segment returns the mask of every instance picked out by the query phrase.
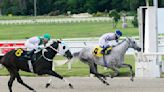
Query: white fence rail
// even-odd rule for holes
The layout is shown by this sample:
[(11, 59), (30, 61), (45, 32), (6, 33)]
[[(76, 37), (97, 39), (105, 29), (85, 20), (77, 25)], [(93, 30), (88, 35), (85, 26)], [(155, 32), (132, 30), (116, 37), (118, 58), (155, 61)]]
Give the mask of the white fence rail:
[(27, 24), (42, 23), (70, 23), (85, 22), (95, 22), (108, 21), (112, 21), (112, 18), (106, 17), (91, 17), (89, 18), (60, 18), (46, 19), (33, 19), (19, 20), (0, 20), (0, 24), (3, 24), (5, 25), (8, 24), (6, 25), (11, 24)]
[[(89, 17), (87, 18), (58, 18), (44, 19), (29, 19), (15, 20), (0, 20), (0, 24), (4, 25), (15, 24), (28, 24), (43, 23), (71, 23), (86, 22), (101, 22), (105, 21), (103, 22), (107, 21), (105, 22), (112, 21), (112, 18), (108, 17)], [(131, 16), (126, 17), (127, 20), (131, 20), (135, 17)]]

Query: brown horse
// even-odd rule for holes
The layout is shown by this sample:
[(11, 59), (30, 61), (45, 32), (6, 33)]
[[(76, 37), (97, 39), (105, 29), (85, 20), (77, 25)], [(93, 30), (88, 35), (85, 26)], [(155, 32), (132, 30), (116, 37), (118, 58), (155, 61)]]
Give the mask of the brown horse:
[[(71, 59), (73, 57), (69, 49), (63, 44), (62, 45), (60, 41), (54, 41), (51, 45), (34, 54), (32, 57), (36, 56), (36, 61), (32, 60), (31, 63), (32, 66), (31, 67), (33, 67), (33, 73), (40, 75), (46, 74), (54, 76), (58, 78), (67, 82), (70, 87), (73, 88), (72, 84), (64, 79), (63, 77), (54, 71), (52, 71), (52, 69), (53, 59), (58, 52), (68, 58), (66, 59)], [(25, 83), (24, 83), (19, 74), (19, 70), (22, 70), (27, 72), (31, 72), (30, 68), (29, 69), (30, 65), (28, 64), (28, 60), (23, 57), (23, 53), (25, 53), (26, 52), (22, 50), (20, 48), (18, 52), (18, 50), (13, 50), (5, 54), (2, 58), (0, 62), (2, 65), (6, 67), (10, 74), (10, 78), (8, 82), (8, 87), (10, 91), (11, 92), (12, 92), (12, 85), (14, 80), (17, 79), (18, 82), (29, 89), (30, 90), (34, 92), (36, 92), (33, 88), (29, 86)]]

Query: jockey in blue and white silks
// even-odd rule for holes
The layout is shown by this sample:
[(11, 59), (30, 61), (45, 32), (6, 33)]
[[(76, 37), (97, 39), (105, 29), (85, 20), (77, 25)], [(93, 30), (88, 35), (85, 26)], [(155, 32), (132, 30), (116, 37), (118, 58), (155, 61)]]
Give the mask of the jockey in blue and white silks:
[(122, 36), (122, 32), (121, 31), (117, 29), (114, 33), (106, 33), (102, 35), (99, 39), (99, 46), (103, 48), (102, 53), (106, 51), (105, 50), (109, 47), (110, 47), (111, 43), (110, 45), (109, 41), (116, 40), (117, 43), (120, 36), (121, 37)]

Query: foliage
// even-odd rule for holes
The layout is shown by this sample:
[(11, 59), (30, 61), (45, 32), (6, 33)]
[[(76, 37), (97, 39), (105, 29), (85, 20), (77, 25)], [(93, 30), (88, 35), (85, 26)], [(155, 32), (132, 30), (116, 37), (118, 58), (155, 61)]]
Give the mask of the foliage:
[(113, 18), (113, 24), (114, 22), (113, 28), (116, 28), (117, 24), (119, 21), (121, 16), (120, 15), (116, 10), (111, 10), (109, 14), (110, 15), (108, 16)]
[(134, 16), (134, 20), (132, 20), (132, 23), (134, 27), (138, 27), (138, 23), (137, 14)]
[[(71, 11), (71, 13), (82, 13), (86, 12), (91, 13), (102, 12), (109, 11), (115, 9), (120, 12), (120, 11), (124, 10), (125, 11), (136, 11), (139, 6), (142, 5), (142, 6), (145, 5), (145, 0), (36, 0), (37, 2), (37, 15), (46, 15), (50, 13), (53, 15), (52, 13), (58, 11), (59, 14), (65, 14), (68, 12), (66, 11)], [(33, 15), (34, 11), (34, 0), (0, 0), (0, 6), (3, 15), (7, 15), (10, 13), (12, 13), (14, 15)], [(162, 3), (159, 5), (163, 5), (163, 1), (159, 1)], [(54, 15), (56, 15), (55, 13)]]
[(96, 17), (100, 17), (105, 16), (103, 17), (108, 16), (106, 13), (102, 12), (96, 12), (98, 13), (94, 13), (93, 16)]

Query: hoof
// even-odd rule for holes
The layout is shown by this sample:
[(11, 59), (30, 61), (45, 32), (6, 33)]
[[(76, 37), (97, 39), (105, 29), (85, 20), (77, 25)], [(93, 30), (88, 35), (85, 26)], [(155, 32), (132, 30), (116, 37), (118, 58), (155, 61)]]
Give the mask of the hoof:
[(111, 84), (107, 83), (105, 84), (108, 86)]
[(69, 86), (72, 90), (73, 88), (72, 84), (69, 84)]
[(48, 88), (50, 85), (50, 83), (47, 83), (45, 87)]
[(107, 80), (107, 78), (105, 77), (102, 78), (105, 80)]
[(109, 85), (109, 83), (105, 81), (103, 81), (104, 84)]
[(32, 92), (36, 92), (36, 90), (32, 90)]
[(130, 79), (133, 83), (134, 79), (133, 78)]

